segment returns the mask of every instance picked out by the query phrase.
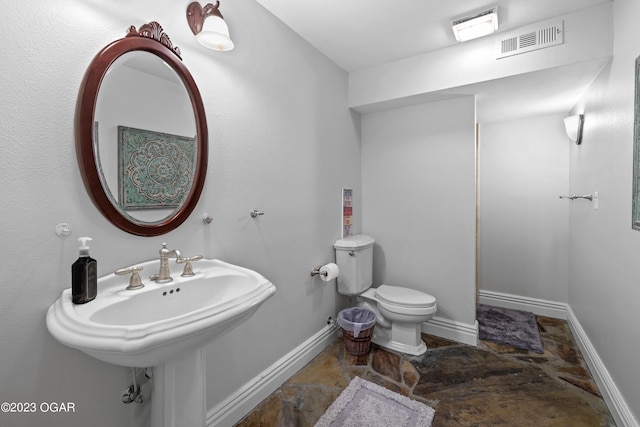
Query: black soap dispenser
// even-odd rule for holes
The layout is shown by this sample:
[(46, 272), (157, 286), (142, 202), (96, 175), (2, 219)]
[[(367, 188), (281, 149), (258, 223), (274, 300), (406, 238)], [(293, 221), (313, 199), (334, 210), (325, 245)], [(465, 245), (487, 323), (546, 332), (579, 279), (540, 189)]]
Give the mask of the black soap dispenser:
[(93, 300), (96, 296), (97, 292), (97, 261), (89, 256), (89, 247), (86, 242), (93, 240), (89, 237), (81, 237), (77, 239), (81, 242), (79, 249), (79, 257), (72, 265), (72, 302), (75, 304), (83, 304)]

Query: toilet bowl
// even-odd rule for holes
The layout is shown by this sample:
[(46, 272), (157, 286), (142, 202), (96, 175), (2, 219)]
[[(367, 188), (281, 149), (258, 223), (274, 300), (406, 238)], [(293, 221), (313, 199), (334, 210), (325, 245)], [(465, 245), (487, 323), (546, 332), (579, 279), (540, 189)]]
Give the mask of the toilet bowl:
[(370, 309), (376, 313), (378, 320), (372, 338), (372, 342), (386, 348), (412, 355), (420, 355), (426, 353), (427, 347), (421, 337), (421, 324), (431, 319), (437, 310), (436, 301), (434, 297), (423, 292), (408, 288), (398, 286), (382, 285), (377, 288), (370, 288), (357, 297), (357, 305)]
[(421, 325), (433, 317), (437, 310), (436, 298), (424, 292), (409, 288), (384, 284), (372, 289), (373, 255), (373, 245), (375, 241), (372, 237), (364, 235), (357, 235), (338, 240), (334, 245), (336, 252), (336, 259), (340, 272), (338, 279), (338, 293), (356, 297), (356, 304), (361, 307), (366, 308), (376, 313), (377, 319), (372, 340), (377, 345), (411, 355), (420, 355), (425, 353), (427, 348), (421, 337)]

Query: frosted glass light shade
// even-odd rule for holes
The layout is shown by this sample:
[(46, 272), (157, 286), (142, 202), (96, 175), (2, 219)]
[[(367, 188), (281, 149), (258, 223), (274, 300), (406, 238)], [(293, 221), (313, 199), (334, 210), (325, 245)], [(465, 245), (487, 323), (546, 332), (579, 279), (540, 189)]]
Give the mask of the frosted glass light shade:
[(452, 22), (452, 27), (456, 40), (462, 42), (491, 34), (498, 30), (498, 20), (497, 7), (468, 17), (457, 19)]
[(567, 117), (564, 119), (565, 129), (568, 137), (572, 141), (579, 145), (582, 141), (582, 134), (584, 119), (584, 115), (582, 114)]
[(230, 38), (228, 26), (222, 18), (214, 15), (205, 19), (202, 29), (195, 37), (200, 44), (210, 49), (221, 51), (228, 51), (234, 49), (234, 44)]

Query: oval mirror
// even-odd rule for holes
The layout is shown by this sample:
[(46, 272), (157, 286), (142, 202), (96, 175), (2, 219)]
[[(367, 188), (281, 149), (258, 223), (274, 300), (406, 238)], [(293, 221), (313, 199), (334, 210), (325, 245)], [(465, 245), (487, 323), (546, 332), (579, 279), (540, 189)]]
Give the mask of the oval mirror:
[(83, 181), (92, 200), (101, 213), (116, 226), (130, 233), (143, 236), (156, 236), (172, 230), (184, 222), (194, 209), (203, 188), (207, 168), (208, 134), (203, 104), (198, 88), (186, 67), (182, 64), (179, 49), (173, 45), (158, 23), (152, 22), (141, 27), (139, 31), (131, 27), (127, 36), (108, 45), (99, 52), (89, 66), (82, 82), (76, 107), (76, 151)]

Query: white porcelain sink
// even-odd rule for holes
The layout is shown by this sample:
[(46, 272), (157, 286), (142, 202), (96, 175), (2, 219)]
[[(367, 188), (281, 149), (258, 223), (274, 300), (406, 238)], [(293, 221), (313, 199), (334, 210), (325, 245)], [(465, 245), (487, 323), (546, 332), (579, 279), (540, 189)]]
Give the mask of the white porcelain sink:
[(64, 290), (60, 298), (49, 308), (46, 320), (49, 331), (59, 342), (82, 351), (100, 360), (120, 366), (139, 367), (158, 366), (172, 360), (185, 351), (203, 347), (215, 338), (248, 319), (276, 290), (274, 285), (257, 272), (215, 259), (203, 259), (192, 264), (196, 276), (181, 277), (182, 267), (171, 260), (171, 274), (173, 281), (166, 283), (157, 283), (149, 280), (148, 276), (159, 271), (159, 261), (151, 261), (136, 265), (144, 268), (140, 273), (145, 287), (138, 290), (126, 290), (128, 277), (111, 274), (98, 279), (98, 294), (94, 301), (76, 306), (71, 299), (71, 289)]

